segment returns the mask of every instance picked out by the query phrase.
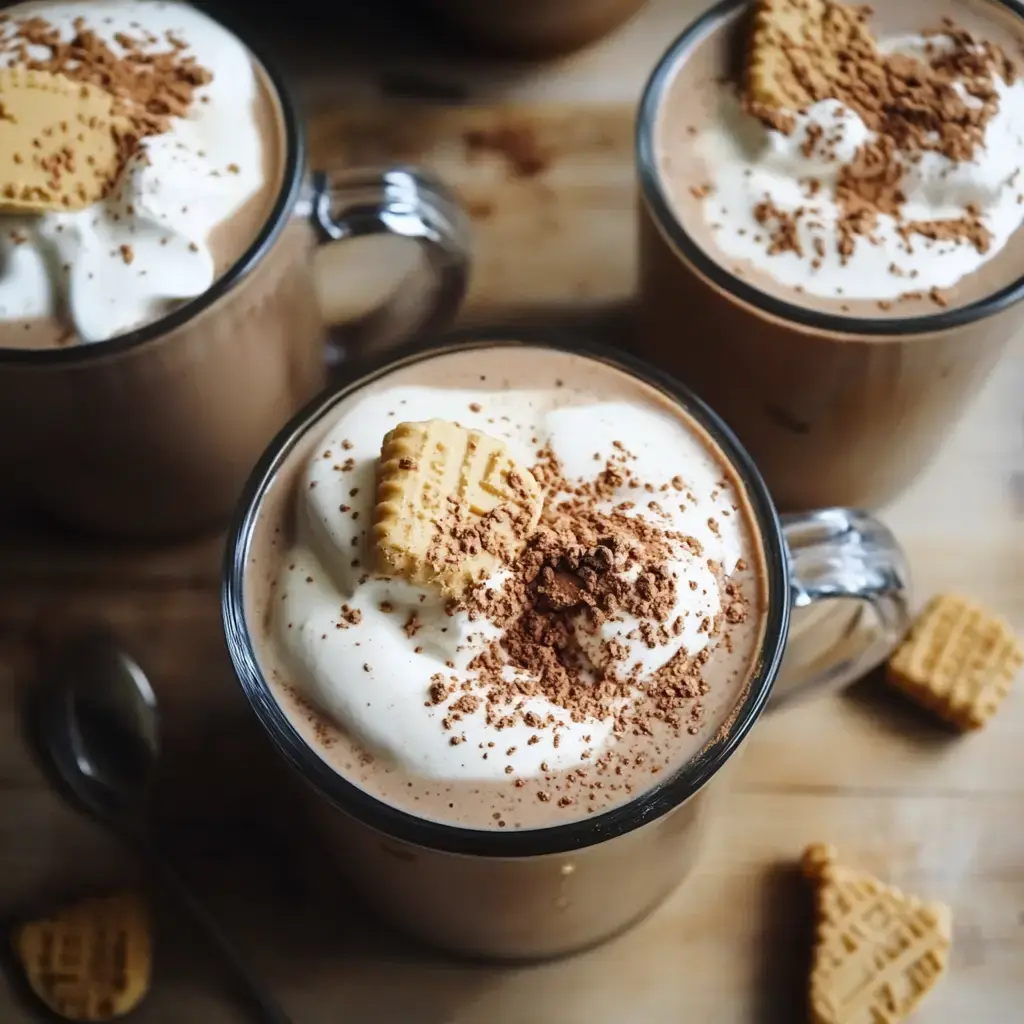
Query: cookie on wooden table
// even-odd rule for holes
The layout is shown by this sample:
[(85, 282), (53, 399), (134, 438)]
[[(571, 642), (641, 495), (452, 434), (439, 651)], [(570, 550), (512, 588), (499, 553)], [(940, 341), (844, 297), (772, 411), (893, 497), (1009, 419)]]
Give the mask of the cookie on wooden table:
[(923, 902), (877, 880), (873, 876), (839, 864), (833, 847), (816, 843), (805, 850), (802, 863), (805, 876), (816, 885), (816, 943), (810, 983), (811, 1024), (897, 1024), (911, 1014), (945, 971), (951, 945), (952, 913), (944, 904)]
[(133, 893), (121, 893), (107, 897), (88, 899), (61, 909), (48, 917), (25, 923), (16, 929), (13, 939), (14, 949), (33, 991), (57, 1015), (73, 1021), (107, 1021), (128, 1013), (139, 1004), (149, 989), (152, 963), (149, 915), (141, 898)]
[(963, 731), (980, 728), (993, 716), (1008, 693), (1014, 678), (1024, 664), (1024, 652), (1018, 639), (1005, 621), (962, 597), (947, 594), (933, 597), (887, 665), (887, 678), (895, 687)]

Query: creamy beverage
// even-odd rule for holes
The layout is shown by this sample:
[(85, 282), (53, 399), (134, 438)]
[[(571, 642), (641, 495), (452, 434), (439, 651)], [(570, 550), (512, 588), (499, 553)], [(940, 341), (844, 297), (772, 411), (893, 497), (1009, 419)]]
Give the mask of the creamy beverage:
[[(932, 15), (930, 5), (898, 5), (871, 15), (839, 4), (806, 5), (822, 69), (809, 79), (803, 62), (792, 57), (786, 69), (791, 89), (776, 106), (770, 99), (785, 86), (757, 80), (756, 57), (751, 57), (744, 88), (722, 83), (721, 50), (707, 44), (681, 66), (668, 88), (654, 132), (659, 174), (680, 222), (711, 258), (765, 293), (813, 309), (856, 316), (902, 316), (964, 305), (993, 293), (1019, 277), (1024, 251), (1024, 87), (1019, 71), (1020, 23), (992, 3), (958, 5), (954, 21)], [(788, 37), (755, 24), (753, 47), (762, 29), (768, 46)], [(759, 101), (752, 80), (769, 98)], [(844, 46), (842, 59), (829, 51)]]
[(733, 427), (758, 464), (777, 503), (786, 511), (834, 505), (873, 507), (895, 498), (929, 462), (1020, 326), (1024, 281), (1024, 82), (1020, 78), (1024, 26), (1017, 8), (999, 0), (949, 0), (881, 5), (872, 11), (827, 0), (738, 0), (712, 8), (675, 42), (651, 77), (641, 108), (637, 150), (642, 190), (637, 351), (694, 388)]
[[(494, 331), (453, 334), (371, 369), (316, 402), (279, 435), (252, 475), (228, 541), (221, 605), (228, 653), (250, 707), (287, 766), (296, 832), (308, 827), (309, 876), (324, 881), (324, 908), (365, 900), (387, 921), (433, 944), (477, 958), (542, 958), (578, 951), (621, 932), (655, 908), (694, 867), (707, 833), (719, 777), (774, 694), (844, 685), (884, 659), (907, 628), (906, 566), (898, 543), (880, 522), (861, 512), (833, 508), (780, 522), (757, 470), (716, 414), (642, 362), (580, 340)], [(871, 607), (870, 627), (806, 658), (794, 651), (780, 680), (792, 601), (826, 595)]]
[[(111, 129), (118, 139), (118, 160), (98, 200), (80, 208), (28, 211), (6, 208), (0, 219), (0, 348), (34, 348), (106, 341), (146, 326), (207, 291), (248, 250), (263, 227), (280, 192), (285, 154), (280, 118), (271, 86), (243, 43), (195, 7), (184, 3), (107, 0), (83, 3), (40, 1), (8, 8), (0, 25), (0, 68), (27, 69), (114, 93), (116, 99)], [(72, 162), (82, 142), (71, 133), (67, 147)], [(40, 160), (29, 151), (16, 160)]]
[[(386, 804), (425, 819), (476, 829), (535, 829), (609, 811), (666, 782), (726, 729), (744, 697), (763, 642), (765, 608), (764, 557), (742, 486), (711, 438), (671, 399), (628, 373), (594, 359), (530, 345), (446, 353), (385, 374), (343, 400), (327, 421), (299, 443), (261, 514), (264, 526), (247, 568), (248, 608), (258, 655), (275, 697), (309, 746), (339, 774)], [(423, 561), (381, 561), (382, 540), (395, 530), (394, 516), (425, 532)], [(478, 499), (465, 485), (484, 472)]]
[(565, 54), (595, 42), (639, 12), (646, 4), (646, 0), (504, 0), (499, 4), (484, 4), (474, 0), (421, 0), (427, 8), (437, 12), (440, 17), (469, 43), (520, 58), (541, 59)]
[[(168, 537), (223, 526), (252, 466), (274, 433), (326, 383), (327, 321), (317, 299), (324, 268), (313, 266), (318, 245), (370, 233), (397, 234), (420, 251), (418, 280), (335, 336), (348, 357), (393, 342), (406, 332), (445, 324), (461, 298), (466, 278), (465, 225), (456, 201), (439, 182), (415, 168), (365, 168), (309, 173), (299, 116), (278, 75), (238, 38), (193, 4), (142, 0), (22, 3), (0, 14), (0, 174), (0, 433), (10, 440), (0, 448), (0, 511), (113, 536)], [(399, 227), (391, 214), (397, 201), (404, 212)]]

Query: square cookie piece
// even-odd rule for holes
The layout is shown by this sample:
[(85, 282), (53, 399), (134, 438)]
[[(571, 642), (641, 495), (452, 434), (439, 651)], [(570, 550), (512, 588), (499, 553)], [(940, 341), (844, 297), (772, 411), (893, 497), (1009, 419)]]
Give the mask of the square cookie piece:
[(875, 54), (876, 48), (863, 9), (822, 0), (757, 0), (754, 10), (748, 56), (746, 100), (754, 109), (796, 112), (832, 94), (836, 78), (845, 74), (844, 65), (856, 55), (867, 58)]
[(521, 553), (540, 518), (543, 492), (530, 471), (517, 465), (504, 442), (445, 420), (400, 423), (384, 437), (379, 462), (373, 536), (380, 573), (404, 577), (417, 585), (439, 585), (443, 592), (458, 598), (468, 587), (513, 561)]
[(962, 597), (948, 594), (933, 597), (887, 665), (887, 677), (894, 686), (956, 727), (965, 731), (980, 728), (993, 716), (1009, 691), (1012, 681), (1024, 662), (1021, 644), (1005, 621)]

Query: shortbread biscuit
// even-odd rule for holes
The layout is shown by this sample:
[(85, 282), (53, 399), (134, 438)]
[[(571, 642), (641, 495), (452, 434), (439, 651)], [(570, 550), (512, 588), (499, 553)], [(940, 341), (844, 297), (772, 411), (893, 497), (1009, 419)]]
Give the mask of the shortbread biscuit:
[(516, 464), (503, 441), (444, 420), (422, 422), (400, 424), (384, 437), (378, 470), (377, 500), (373, 533), (378, 571), (422, 585), (434, 585), (456, 597), (472, 584), (515, 560), (539, 521), (543, 491), (529, 470)]
[(993, 716), (1008, 693), (1014, 678), (1024, 663), (1024, 652), (1018, 639), (1005, 621), (963, 598), (948, 594), (934, 597), (917, 620), (907, 637), (888, 662), (887, 675), (890, 682), (909, 696), (961, 730), (979, 729)]
[(71, 211), (84, 208), (101, 199), (109, 191), (118, 170), (119, 146), (115, 133), (114, 96), (100, 87), (72, 82), (64, 76), (15, 66), (0, 70), (0, 210), (7, 212)]
[(151, 974), (151, 942), (148, 915), (142, 899), (133, 893), (121, 893), (110, 897), (89, 899), (62, 909), (49, 917), (21, 925), (14, 934), (13, 945), (31, 988), (51, 1011), (66, 1019), (78, 1021), (106, 1021), (126, 1014), (138, 1005), (148, 991)]
[(875, 44), (861, 9), (825, 0), (758, 0), (755, 8), (748, 57), (745, 98), (748, 108), (755, 114), (800, 110), (830, 95), (832, 81), (843, 72), (843, 63), (855, 54), (865, 55), (875, 52)]
[(838, 864), (834, 848), (817, 843), (806, 850), (803, 859), (804, 874), (816, 885), (816, 943), (810, 983), (811, 1024), (896, 1024), (910, 1015), (946, 970), (952, 938), (952, 912), (945, 904), (922, 902), (868, 875)]

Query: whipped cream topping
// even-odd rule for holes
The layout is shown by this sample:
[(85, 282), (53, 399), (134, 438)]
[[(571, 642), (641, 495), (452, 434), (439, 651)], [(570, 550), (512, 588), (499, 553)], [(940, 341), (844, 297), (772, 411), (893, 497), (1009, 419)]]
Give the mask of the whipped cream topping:
[[(637, 639), (638, 620), (624, 613), (602, 624), (599, 637), (580, 621), (579, 645), (600, 663), (612, 638), (622, 642), (620, 671), (637, 667), (635, 682), (640, 684), (683, 648), (692, 656), (712, 642), (704, 619), (714, 619), (723, 606), (719, 585), (707, 562), (715, 559), (727, 574), (734, 572), (746, 542), (735, 487), (723, 479), (723, 468), (680, 418), (662, 410), (613, 401), (596, 402), (567, 388), (501, 391), (399, 387), (366, 396), (344, 410), (310, 460), (298, 489), (298, 543), (285, 559), (278, 580), (274, 631), (293, 686), (372, 754), (381, 755), (417, 776), (442, 780), (507, 780), (509, 765), (519, 779), (575, 767), (614, 742), (612, 719), (573, 721), (568, 711), (542, 696), (529, 697), (522, 711), (555, 718), (557, 728), (537, 729), (520, 720), (502, 727), (487, 722), (483, 705), (462, 717), (457, 728), (465, 738), (456, 745), (441, 725), (448, 708), (428, 700), (433, 676), (470, 684), (469, 694), (486, 693), (469, 664), (500, 632), (482, 616), (471, 620), (465, 612), (448, 613), (440, 593), (399, 580), (374, 576), (367, 536), (373, 517), (376, 463), (383, 435), (398, 422), (444, 418), (503, 439), (522, 466), (536, 464), (538, 450), (547, 445), (560, 462), (565, 481), (588, 482), (621, 445), (631, 453), (630, 470), (655, 489), (653, 494), (624, 488), (595, 507), (607, 511), (625, 500), (636, 503), (630, 513), (659, 527), (698, 539), (703, 549), (699, 558), (681, 544), (666, 567), (681, 582), (669, 621), (681, 616), (682, 632), (653, 648)], [(499, 591), (509, 576), (503, 568), (487, 582)], [(411, 637), (403, 627), (414, 613), (419, 627)], [(482, 758), (489, 743), (500, 750), (501, 757)], [(523, 669), (505, 669), (509, 681)]]
[[(126, 52), (117, 39), (120, 33), (138, 41), (145, 52), (168, 52), (174, 39), (186, 45), (183, 52), (212, 74), (212, 82), (199, 88), (186, 117), (172, 117), (170, 131), (144, 140), (107, 198), (82, 211), (0, 217), (0, 320), (58, 318), (70, 322), (82, 342), (104, 341), (161, 318), (182, 301), (199, 296), (213, 284), (218, 270), (208, 244), (211, 233), (264, 187), (264, 149), (255, 114), (258, 84), (251, 56), (239, 40), (200, 11), (185, 3), (132, 0), (92, 0), (86, 3), (27, 2), (6, 10), (0, 40), (14, 39), (17, 21), (40, 17), (68, 41), (75, 37), (78, 18), (118, 54)], [(17, 63), (17, 55), (0, 43), (0, 67)], [(30, 45), (29, 57), (45, 60), (48, 50)]]
[[(696, 142), (711, 187), (702, 201), (705, 220), (712, 230), (715, 246), (729, 259), (751, 266), (781, 284), (817, 297), (862, 300), (893, 300), (910, 293), (949, 289), (998, 255), (1024, 221), (1024, 80), (1008, 85), (997, 75), (992, 76), (1000, 107), (985, 129), (984, 142), (971, 159), (957, 162), (935, 151), (904, 161), (902, 221), (955, 221), (970, 207), (977, 207), (979, 221), (992, 235), (985, 252), (965, 238), (929, 239), (918, 235), (902, 236), (897, 218), (882, 212), (870, 237), (858, 239), (854, 252), (844, 259), (836, 245), (843, 211), (833, 195), (842, 166), (851, 162), (858, 148), (876, 137), (853, 110), (834, 100), (823, 100), (794, 115), (796, 128), (788, 135), (769, 128), (744, 112), (734, 95), (721, 95), (718, 123), (702, 131)], [(769, 253), (769, 230), (756, 218), (757, 207), (766, 200), (794, 222), (797, 246)], [(951, 44), (949, 37), (902, 36), (879, 42), (879, 50), (921, 58)], [(957, 85), (953, 86), (967, 103), (981, 105)], [(819, 186), (812, 194), (806, 184), (813, 179)]]

